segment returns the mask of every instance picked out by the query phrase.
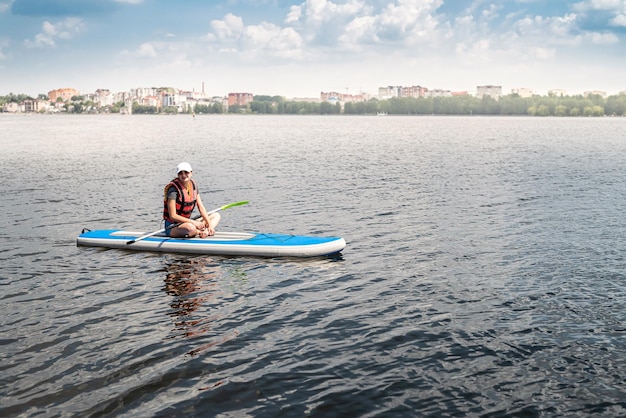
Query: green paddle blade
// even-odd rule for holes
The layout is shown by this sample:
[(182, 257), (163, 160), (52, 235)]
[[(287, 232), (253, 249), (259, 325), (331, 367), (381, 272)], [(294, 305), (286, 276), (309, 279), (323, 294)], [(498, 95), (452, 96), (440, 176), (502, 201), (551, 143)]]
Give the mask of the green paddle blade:
[(249, 201), (239, 201), (241, 202), (232, 203), (221, 207), (220, 210), (225, 210), (232, 207), (244, 205), (249, 203)]

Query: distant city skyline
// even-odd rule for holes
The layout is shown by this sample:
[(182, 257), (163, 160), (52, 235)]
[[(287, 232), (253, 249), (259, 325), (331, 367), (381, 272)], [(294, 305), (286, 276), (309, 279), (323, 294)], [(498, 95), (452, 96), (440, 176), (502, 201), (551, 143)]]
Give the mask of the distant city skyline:
[(529, 97), (533, 95), (546, 96), (551, 94), (559, 96), (573, 96), (595, 94), (605, 97), (615, 95), (626, 94), (626, 90), (613, 91), (597, 90), (588, 89), (583, 91), (571, 92), (565, 89), (554, 88), (542, 93), (528, 87), (513, 88), (508, 91), (503, 86), (493, 85), (474, 86), (474, 89), (469, 89), (454, 91), (447, 89), (430, 89), (426, 86), (414, 84), (408, 86), (392, 85), (380, 86), (371, 92), (367, 91), (352, 92), (347, 89), (343, 92), (329, 89), (322, 90), (315, 96), (288, 96), (278, 93), (273, 94), (243, 91), (239, 90), (226, 92), (222, 94), (210, 94), (203, 91), (202, 87), (198, 89), (184, 89), (176, 86), (160, 85), (147, 87), (143, 86), (134, 87), (128, 90), (117, 91), (112, 89), (100, 88), (93, 91), (81, 91), (70, 86), (48, 89), (34, 95), (22, 92), (12, 91), (6, 94), (0, 94), (2, 97), (11, 94), (19, 95), (26, 94), (36, 99), (39, 94), (47, 95), (58, 90), (76, 90), (81, 95), (92, 95), (102, 90), (107, 90), (114, 94), (122, 94), (140, 90), (166, 88), (174, 89), (178, 92), (193, 92), (198, 95), (203, 93), (206, 98), (220, 97), (225, 98), (233, 94), (250, 94), (254, 96), (280, 96), (288, 99), (323, 99), (333, 93), (348, 96), (357, 96), (361, 95), (379, 99), (402, 96), (419, 97), (412, 94), (383, 94), (387, 97), (381, 97), (381, 91), (396, 88), (400, 90), (410, 90), (414, 87), (419, 87), (424, 91), (419, 94), (424, 97), (466, 94), (473, 96), (482, 96), (480, 89), (487, 87), (497, 87), (500, 92), (499, 94), (488, 93), (487, 95), (496, 96), (502, 96), (512, 94), (517, 94), (522, 97)]
[(231, 92), (248, 92), (258, 95), (277, 95), (289, 98), (318, 97), (323, 90), (354, 94), (362, 92), (375, 96), (379, 87), (420, 85), (431, 89), (474, 92), (478, 85), (500, 85), (506, 95), (513, 89), (528, 88), (542, 96), (552, 89), (564, 89), (572, 96), (587, 91), (605, 91), (609, 96), (626, 90), (626, 0), (585, 0), (569, 1), (503, 0), (498, 2), (437, 0), (228, 0), (211, 2), (192, 0), (180, 3), (163, 0), (47, 0), (0, 0), (0, 96), (12, 93), (34, 96), (67, 86), (87, 93), (102, 89), (125, 92), (134, 88), (167, 86), (199, 92), (204, 81), (206, 95), (225, 95)]

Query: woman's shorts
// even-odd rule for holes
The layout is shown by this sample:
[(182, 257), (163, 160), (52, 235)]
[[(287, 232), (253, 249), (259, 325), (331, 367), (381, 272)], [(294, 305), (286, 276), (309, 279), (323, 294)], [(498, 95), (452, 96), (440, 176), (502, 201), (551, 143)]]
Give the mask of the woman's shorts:
[(170, 236), (171, 231), (173, 228), (174, 227), (170, 228), (170, 226), (175, 225), (177, 224), (170, 222), (166, 220), (165, 221), (165, 234), (168, 236)]

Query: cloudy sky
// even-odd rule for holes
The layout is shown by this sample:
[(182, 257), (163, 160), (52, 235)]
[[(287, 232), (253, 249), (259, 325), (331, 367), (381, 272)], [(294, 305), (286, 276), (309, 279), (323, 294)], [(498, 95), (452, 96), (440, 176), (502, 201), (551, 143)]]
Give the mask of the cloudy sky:
[(626, 0), (295, 0), (0, 0), (0, 95), (24, 93), (34, 95), (63, 87), (73, 87), (85, 94), (103, 88), (121, 92), (138, 87), (170, 86), (188, 90), (203, 90), (210, 95), (222, 96), (235, 91), (291, 97), (318, 97), (321, 91), (376, 94), (380, 86), (397, 85), (475, 92), (477, 85), (501, 85), (505, 94), (518, 87), (532, 88), (537, 94), (546, 94), (548, 89), (561, 88), (574, 95), (589, 90), (602, 90), (612, 94), (626, 90)]

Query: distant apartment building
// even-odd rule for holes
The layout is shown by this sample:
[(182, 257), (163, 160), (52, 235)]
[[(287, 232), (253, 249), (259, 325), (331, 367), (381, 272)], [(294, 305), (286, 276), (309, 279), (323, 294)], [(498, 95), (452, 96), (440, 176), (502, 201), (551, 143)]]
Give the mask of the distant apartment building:
[(150, 106), (160, 108), (161, 106), (161, 101), (159, 97), (160, 96), (144, 96), (138, 100), (138, 103), (143, 106)]
[(106, 89), (97, 89), (93, 95), (89, 95), (93, 101), (101, 106), (112, 106), (115, 102), (115, 96), (110, 90)]
[(502, 86), (488, 85), (484, 85), (482, 86), (477, 86), (476, 96), (481, 99), (486, 96), (488, 96), (496, 100), (500, 98), (502, 94)]
[(331, 103), (336, 102), (346, 103), (351, 102), (361, 102), (369, 100), (369, 95), (363, 93), (356, 95), (348, 94), (344, 94), (332, 91), (333, 92), (320, 92), (320, 99), (322, 102), (326, 101)]
[(70, 101), (72, 97), (80, 95), (79, 91), (75, 89), (71, 88), (62, 88), (54, 90), (48, 92), (48, 97), (50, 101), (55, 102), (60, 98), (65, 102)]
[(532, 89), (528, 88), (515, 88), (511, 90), (511, 94), (516, 94), (520, 97), (524, 98), (528, 98), (532, 97), (534, 93)]
[(383, 100), (389, 99), (395, 97), (414, 97), (412, 98), (426, 97), (427, 95), (428, 89), (425, 87), (417, 85), (412, 86), (394, 86), (378, 87), (378, 99)]
[(452, 97), (452, 92), (449, 90), (438, 89), (435, 89), (431, 90), (426, 93), (426, 97)]
[(8, 113), (15, 113), (22, 112), (23, 107), (18, 103), (16, 102), (11, 102), (4, 104), (2, 108), (2, 111)]
[(451, 92), (451, 94), (453, 97), (464, 96), (468, 96), (469, 94), (469, 92), (467, 91), (457, 91), (455, 92)]
[(228, 96), (228, 106), (245, 106), (249, 103), (253, 101), (253, 94), (249, 93), (229, 93)]
[(382, 100), (388, 99), (394, 97), (399, 97), (401, 96), (402, 88), (401, 86), (388, 86), (386, 87), (379, 87), (378, 92), (378, 97), (381, 101)]
[(177, 104), (176, 96), (172, 94), (165, 92), (163, 92), (160, 96), (163, 107), (172, 107), (177, 106), (178, 102)]
[(323, 101), (334, 102), (341, 101), (340, 97), (341, 98), (342, 94), (337, 92), (332, 91), (330, 92), (320, 92), (320, 100)]
[(552, 89), (547, 91), (549, 96), (562, 97), (566, 97), (567, 95), (567, 91), (563, 89)]
[(207, 98), (206, 94), (202, 90), (201, 92), (195, 91), (195, 89), (191, 90), (193, 91), (181, 91), (180, 94), (184, 95), (190, 100), (203, 100)]
[(163, 109), (164, 108), (171, 108), (173, 107), (178, 109), (178, 112), (182, 112), (187, 111), (192, 107), (192, 103), (188, 100), (187, 96), (179, 91), (172, 92), (171, 90), (163, 90), (158, 95), (158, 99)]
[(113, 98), (114, 103), (125, 102), (123, 103), (131, 102), (131, 104), (133, 100), (137, 99), (137, 97), (128, 92), (118, 92), (114, 94), (114, 100)]
[(33, 112), (37, 112), (39, 107), (39, 102), (35, 100), (28, 99), (23, 101), (22, 106), (23, 104), (23, 111), (29, 113)]
[(52, 108), (49, 101), (40, 99), (26, 99), (20, 103), (12, 102), (6, 103), (0, 110), (0, 111), (10, 113), (35, 113), (48, 111)]
[(140, 98), (152, 96), (155, 96), (157, 93), (156, 89), (152, 88), (139, 88), (135, 89), (131, 89), (130, 93), (133, 97)]
[(411, 97), (415, 98), (424, 97), (427, 95), (428, 89), (424, 87), (417, 85), (418, 86), (402, 87), (400, 89), (400, 96), (403, 97)]

